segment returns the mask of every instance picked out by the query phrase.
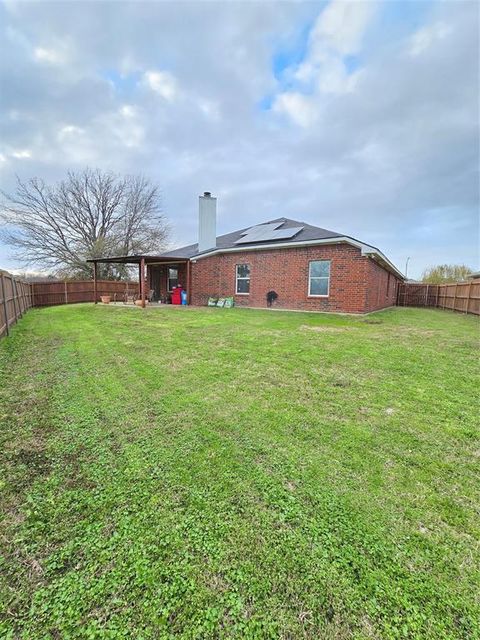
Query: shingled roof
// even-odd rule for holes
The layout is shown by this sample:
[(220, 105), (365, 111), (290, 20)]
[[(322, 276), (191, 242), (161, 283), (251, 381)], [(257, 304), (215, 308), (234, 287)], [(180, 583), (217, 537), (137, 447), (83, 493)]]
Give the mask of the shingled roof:
[[(246, 250), (250, 247), (261, 244), (262, 245), (289, 244), (295, 245), (295, 243), (316, 240), (323, 240), (338, 237), (344, 237), (344, 235), (337, 232), (331, 231), (305, 223), (286, 218), (278, 218), (261, 224), (282, 223), (280, 228), (285, 229), (299, 227), (303, 227), (302, 230), (293, 237), (288, 239), (265, 241), (246, 244), (242, 244), (241, 247)], [(251, 224), (249, 227), (217, 237), (215, 250), (220, 250), (234, 248), (238, 248), (237, 241), (240, 240), (247, 230), (252, 228)], [(190, 258), (208, 253), (210, 253), (211, 249), (200, 254), (198, 251), (198, 244), (196, 243), (167, 252), (168, 257), (181, 258)]]
[(215, 253), (269, 248), (271, 246), (292, 247), (306, 245), (324, 244), (330, 240), (350, 244), (361, 249), (363, 255), (367, 255), (379, 262), (388, 270), (403, 279), (403, 275), (388, 259), (379, 249), (350, 236), (294, 220), (282, 217), (262, 223), (264, 225), (275, 223), (281, 223), (280, 229), (301, 227), (301, 230), (290, 238), (286, 238), (237, 244), (237, 241), (241, 239), (252, 226), (220, 236), (216, 237), (216, 246), (199, 253), (197, 243), (178, 248), (167, 252), (163, 255), (163, 259), (200, 259)]

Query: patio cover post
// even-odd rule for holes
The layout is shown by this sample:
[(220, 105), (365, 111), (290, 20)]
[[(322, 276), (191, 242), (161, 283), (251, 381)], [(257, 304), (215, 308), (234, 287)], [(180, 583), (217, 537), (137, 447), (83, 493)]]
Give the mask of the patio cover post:
[(140, 290), (141, 304), (142, 308), (145, 308), (145, 258), (142, 257), (140, 261), (139, 279), (140, 285)]
[(95, 260), (93, 263), (93, 273), (94, 293), (94, 304), (97, 304), (98, 300), (96, 299), (98, 298), (97, 293), (97, 263)]
[(187, 291), (187, 304), (190, 304), (191, 297), (190, 293), (191, 283), (191, 264), (189, 260), (186, 265), (187, 277), (186, 287)]

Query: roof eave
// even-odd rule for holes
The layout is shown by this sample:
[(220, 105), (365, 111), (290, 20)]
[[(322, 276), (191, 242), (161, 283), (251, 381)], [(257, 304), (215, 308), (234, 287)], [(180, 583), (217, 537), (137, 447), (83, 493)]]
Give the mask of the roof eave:
[(130, 264), (139, 264), (142, 259), (145, 260), (145, 264), (152, 264), (164, 262), (188, 262), (190, 258), (184, 257), (179, 257), (164, 255), (155, 256), (149, 255), (133, 255), (129, 256), (124, 256), (106, 257), (87, 259), (86, 263), (107, 263)]

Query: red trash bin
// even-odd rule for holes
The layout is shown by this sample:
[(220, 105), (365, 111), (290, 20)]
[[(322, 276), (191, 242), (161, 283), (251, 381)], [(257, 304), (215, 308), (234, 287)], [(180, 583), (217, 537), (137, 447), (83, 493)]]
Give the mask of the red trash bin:
[(172, 304), (177, 305), (181, 305), (182, 302), (181, 297), (182, 290), (183, 290), (181, 285), (176, 286), (172, 291)]

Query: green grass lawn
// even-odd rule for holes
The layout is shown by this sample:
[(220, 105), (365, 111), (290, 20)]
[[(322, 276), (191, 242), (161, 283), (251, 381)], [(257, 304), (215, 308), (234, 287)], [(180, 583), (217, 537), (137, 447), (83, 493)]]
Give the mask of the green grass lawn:
[(468, 639), (480, 637), (479, 502), (480, 484), (478, 322), (476, 318), (436, 310), (394, 309), (362, 318), (235, 309), (141, 309), (78, 305), (31, 310), (0, 345), (0, 508), (0, 637), (29, 639), (109, 638), (154, 639), (166, 638), (317, 639), (370, 638)]

